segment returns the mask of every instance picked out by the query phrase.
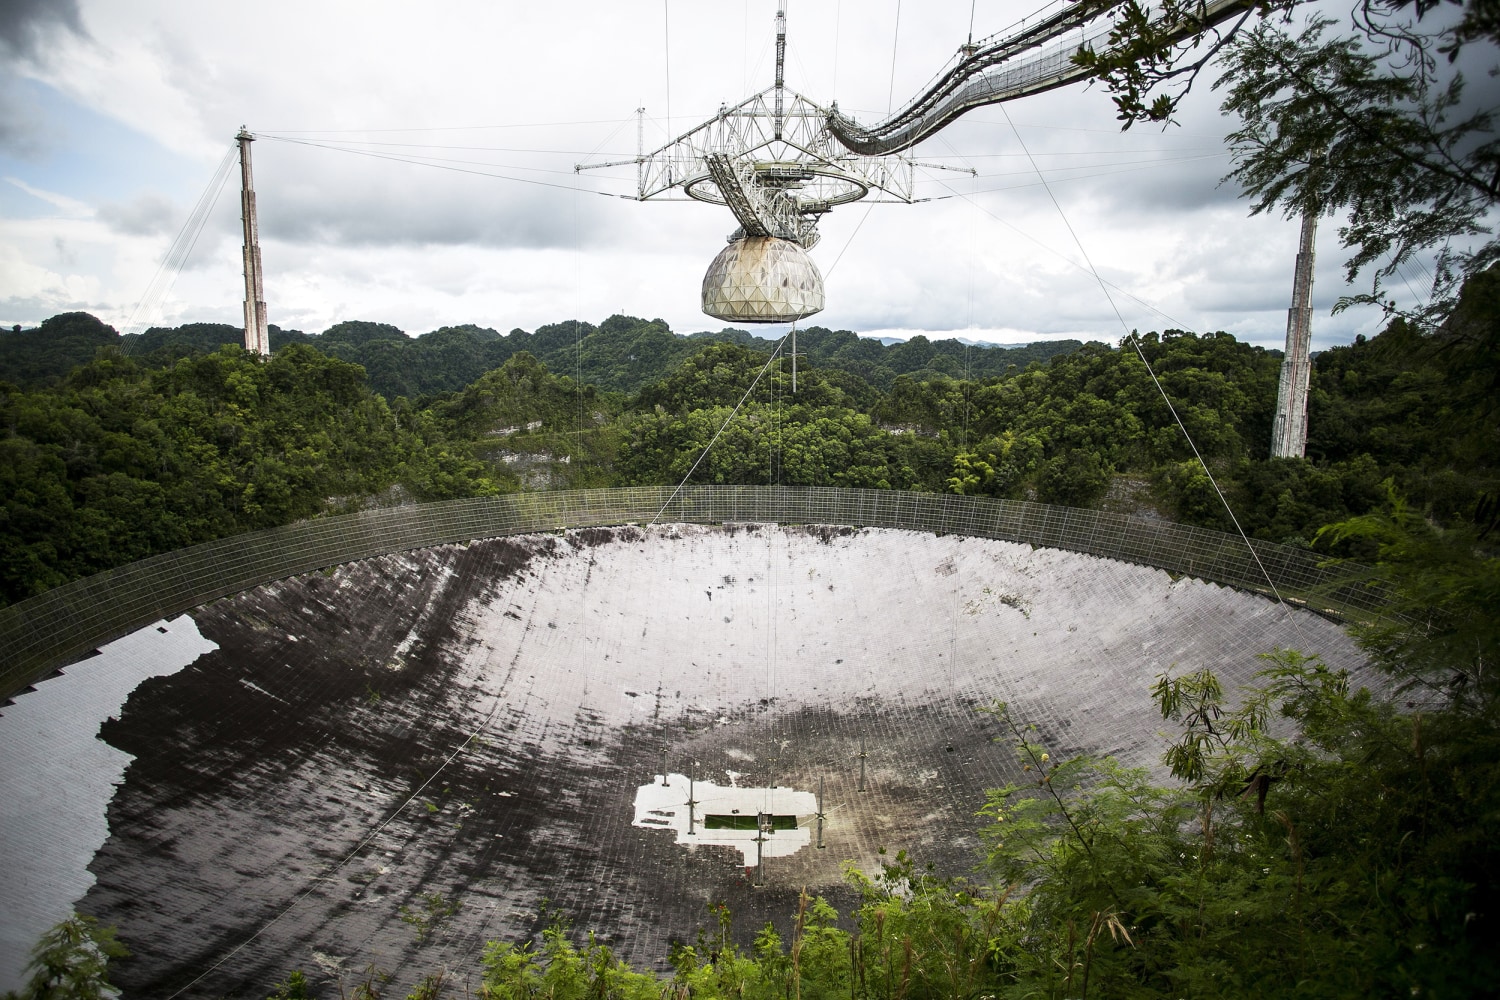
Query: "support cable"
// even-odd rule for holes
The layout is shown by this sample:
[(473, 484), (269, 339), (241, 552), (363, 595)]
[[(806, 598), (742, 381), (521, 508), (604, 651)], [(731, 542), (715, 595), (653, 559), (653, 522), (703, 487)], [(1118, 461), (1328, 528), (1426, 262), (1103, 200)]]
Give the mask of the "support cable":
[(832, 83), (830, 90), (830, 98), (836, 102), (838, 92), (837, 87), (840, 43), (842, 0), (838, 0), (836, 6), (835, 29), (835, 45), (834, 49)]
[[(767, 724), (771, 747), (768, 756), (771, 766), (771, 772), (766, 781), (761, 812), (769, 814), (773, 812), (772, 806), (776, 776), (780, 763), (779, 759), (780, 745), (778, 737), (776, 703), (777, 631), (775, 539), (777, 532), (768, 530), (766, 534), (767, 645), (766, 651), (765, 697), (769, 716)], [(764, 862), (762, 858), (759, 875), (760, 881), (764, 882)]]
[[(302, 135), (367, 134), (473, 131), (520, 128), (547, 128), (610, 124), (622, 121), (627, 124), (631, 119), (599, 119), (559, 122), (504, 123), (500, 124), (455, 126), (360, 129), (273, 129), (268, 132)], [(257, 132), (258, 136), (266, 137), (266, 133)]]
[[(257, 134), (259, 138), (365, 156), (397, 162), (510, 181), (572, 192), (580, 190), (576, 185), (545, 181), (482, 170), (471, 169), (430, 161), (430, 159), (417, 159), (367, 150), (356, 149), (309, 140), (273, 135)], [(618, 197), (636, 201), (635, 195), (619, 195), (612, 192), (592, 190), (588, 192), (608, 197)]]
[[(578, 184), (578, 172), (575, 171), (572, 204), (575, 251), (579, 258), (578, 265), (574, 268), (573, 283), (575, 350), (575, 388), (577, 407), (575, 446), (579, 453), (578, 471), (574, 473), (574, 483), (582, 479), (587, 486), (586, 478), (593, 454), (591, 441), (586, 443), (583, 430), (585, 413), (582, 346), (581, 291), (583, 271), (582, 262), (583, 253), (581, 231), (580, 201), (579, 196), (582, 191)], [(585, 158), (591, 157), (621, 129), (618, 128), (598, 144)]]
[(865, 212), (828, 269), (824, 273), (825, 280), (832, 274), (847, 251), (872, 211), (875, 203), (871, 202), (866, 205)]
[(887, 115), (889, 116), (893, 107), (894, 83), (897, 60), (901, 6), (901, 0), (897, 0), (896, 8), (895, 25), (893, 33), (893, 42), (889, 89), (888, 90), (888, 100)]
[(572, 200), (573, 230), (575, 251), (579, 259), (573, 270), (573, 288), (574, 312), (573, 323), (575, 338), (575, 390), (577, 409), (575, 429), (575, 447), (580, 451), (578, 468), (574, 475), (575, 485), (585, 472), (584, 451), (589, 447), (585, 443), (583, 434), (584, 416), (584, 395), (581, 316), (582, 255), (581, 228), (579, 206), (579, 190), (575, 180), (575, 188)]
[(127, 332), (140, 323), (144, 325), (150, 320), (165, 300), (192, 252), (232, 172), (238, 147), (233, 144), (225, 154), (191, 212), (163, 257), (145, 291), (124, 325)]
[[(298, 138), (304, 141), (317, 141), (352, 149), (357, 148), (375, 147), (381, 149), (406, 149), (528, 154), (578, 156), (582, 150), (532, 147), (418, 142), (402, 142), (350, 139), (311, 138), (304, 136), (284, 136), (278, 133), (257, 133), (258, 138)], [(609, 135), (611, 139), (636, 119), (632, 117), (616, 123), (616, 127)], [(597, 154), (603, 144), (598, 144), (585, 155), (590, 156)], [(623, 152), (617, 152), (610, 155), (627, 155)], [(472, 162), (476, 161), (455, 160), (454, 162)]]
[(664, 59), (665, 93), (667, 135), (669, 142), (672, 138), (671, 86), (670, 79), (670, 51), (669, 0), (663, 0)]
[[(957, 552), (954, 556), (953, 597), (950, 618), (950, 633), (949, 652), (946, 667), (948, 693), (957, 711), (960, 704), (957, 682), (958, 636), (961, 584), (961, 573)], [(949, 751), (953, 750), (953, 737), (950, 729), (946, 746)]]
[(732, 411), (721, 424), (711, 440), (703, 449), (687, 473), (649, 523), (653, 525), (659, 522), (663, 514), (685, 486), (703, 459), (711, 450), (723, 432), (738, 413), (763, 376), (775, 361), (790, 334), (788, 332), (774, 347), (771, 356), (763, 366)]
[[(975, 263), (977, 256), (977, 225), (974, 213), (969, 213), (967, 260), (966, 319), (967, 329), (972, 330), (974, 326), (974, 307)], [(965, 342), (964, 349), (963, 403), (963, 420), (960, 452), (968, 452), (968, 431), (970, 411), (971, 377), (971, 345)], [(968, 158), (961, 154), (944, 138), (939, 137), (944, 146), (952, 151), (961, 164), (970, 170), (970, 193), (972, 197), (977, 179), (977, 174)], [(972, 36), (972, 7), (970, 34)]]
[(988, 209), (971, 197), (955, 191), (944, 182), (938, 181), (956, 197), (967, 202), (973, 207), (1017, 235), (1073, 267), (1090, 274), (1116, 292), (1163, 319), (1177, 329), (1190, 330), (1191, 326), (1175, 318), (1157, 306), (1137, 296), (1125, 289), (1103, 278), (1083, 264), (1023, 230)]
[[(1036, 163), (1032, 160), (1032, 164), (1059, 216), (1073, 239), (1126, 335), (1125, 339), (1131, 343), (1202, 469), (1276, 600), (1284, 608), (1289, 608), (1227, 499), (1147, 358), (1134, 331), (1130, 329), (1088, 253)], [(1030, 153), (1015, 126), (1011, 123), (1005, 105), (1001, 103), (1000, 108), (1023, 151), (1030, 158)], [(1291, 620), (1300, 635), (1300, 628), (1294, 615)]]

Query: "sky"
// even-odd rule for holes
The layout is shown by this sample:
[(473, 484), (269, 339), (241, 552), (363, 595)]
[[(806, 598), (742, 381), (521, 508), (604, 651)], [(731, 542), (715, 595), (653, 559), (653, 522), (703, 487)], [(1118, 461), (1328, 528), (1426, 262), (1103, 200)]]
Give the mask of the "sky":
[[(634, 158), (639, 128), (648, 150), (773, 82), (775, 0), (582, 0), (547, 4), (462, 0), (426, 4), (271, 0), (241, 5), (163, 0), (0, 0), (0, 324), (30, 326), (61, 311), (87, 310), (123, 332), (187, 322), (243, 323), (238, 174), (232, 173), (166, 298), (147, 296), (162, 260), (244, 125), (259, 137), (252, 147), (268, 312), (272, 324), (313, 333), (352, 319), (391, 323), (413, 335), (466, 322), (507, 332), (577, 318), (596, 323), (615, 313), (663, 319), (679, 334), (724, 327), (698, 309), (701, 276), (736, 224), (727, 209), (694, 202), (634, 201), (634, 166), (575, 172), (574, 165)], [(1010, 343), (1066, 338), (1117, 341), (1130, 330), (1224, 331), (1269, 348), (1284, 344), (1299, 220), (1255, 215), (1231, 182), (1219, 98), (1203, 84), (1187, 99), (1178, 126), (1120, 130), (1104, 92), (1077, 86), (973, 112), (916, 148), (918, 204), (848, 204), (825, 216), (812, 256), (826, 277), (827, 309), (802, 323), (878, 336), (924, 335)], [(1041, 0), (929, 0), (923, 3), (788, 0), (787, 86), (870, 123), (918, 93), (969, 37), (994, 34), (1034, 11)], [(1345, 286), (1335, 218), (1321, 222), (1315, 286), (1314, 349), (1346, 343), (1383, 325), (1373, 309), (1329, 315)]]

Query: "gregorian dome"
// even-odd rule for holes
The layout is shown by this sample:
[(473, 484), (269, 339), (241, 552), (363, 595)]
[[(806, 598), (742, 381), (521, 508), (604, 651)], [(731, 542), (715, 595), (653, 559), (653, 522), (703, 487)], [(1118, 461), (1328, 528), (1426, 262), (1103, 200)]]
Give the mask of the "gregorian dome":
[(816, 265), (801, 246), (791, 241), (771, 236), (750, 236), (733, 240), (715, 258), (705, 274), (702, 285), (702, 309), (706, 314), (725, 321), (748, 323), (788, 322), (822, 311), (825, 301), (822, 275)]

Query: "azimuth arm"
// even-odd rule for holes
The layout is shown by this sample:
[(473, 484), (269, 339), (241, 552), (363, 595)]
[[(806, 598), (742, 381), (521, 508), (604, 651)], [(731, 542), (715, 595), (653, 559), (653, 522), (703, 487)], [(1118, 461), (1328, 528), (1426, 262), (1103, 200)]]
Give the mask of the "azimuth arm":
[[(1053, 89), (1086, 78), (1091, 72), (1074, 62), (1072, 56), (1087, 44), (1084, 40), (1060, 43), (1043, 52), (1044, 45), (1100, 19), (1115, 5), (1111, 0), (1080, 0), (1056, 14), (1008, 37), (974, 46), (960, 62), (898, 112), (882, 122), (866, 127), (833, 109), (827, 118), (828, 130), (847, 149), (865, 155), (882, 155), (906, 150), (935, 133), (969, 110)], [(1169, 36), (1180, 41), (1251, 7), (1251, 0), (1204, 0), (1193, 17), (1183, 19)]]

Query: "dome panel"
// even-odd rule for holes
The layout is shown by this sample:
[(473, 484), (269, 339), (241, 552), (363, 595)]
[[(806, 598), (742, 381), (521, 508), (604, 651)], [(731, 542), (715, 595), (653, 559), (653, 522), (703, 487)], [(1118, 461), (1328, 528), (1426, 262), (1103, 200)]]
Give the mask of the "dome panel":
[(721, 320), (750, 323), (787, 322), (820, 312), (824, 307), (824, 291), (822, 277), (816, 265), (803, 249), (793, 242), (773, 237), (747, 237), (732, 242), (717, 255), (704, 276), (702, 287), (702, 308), (705, 313)]

